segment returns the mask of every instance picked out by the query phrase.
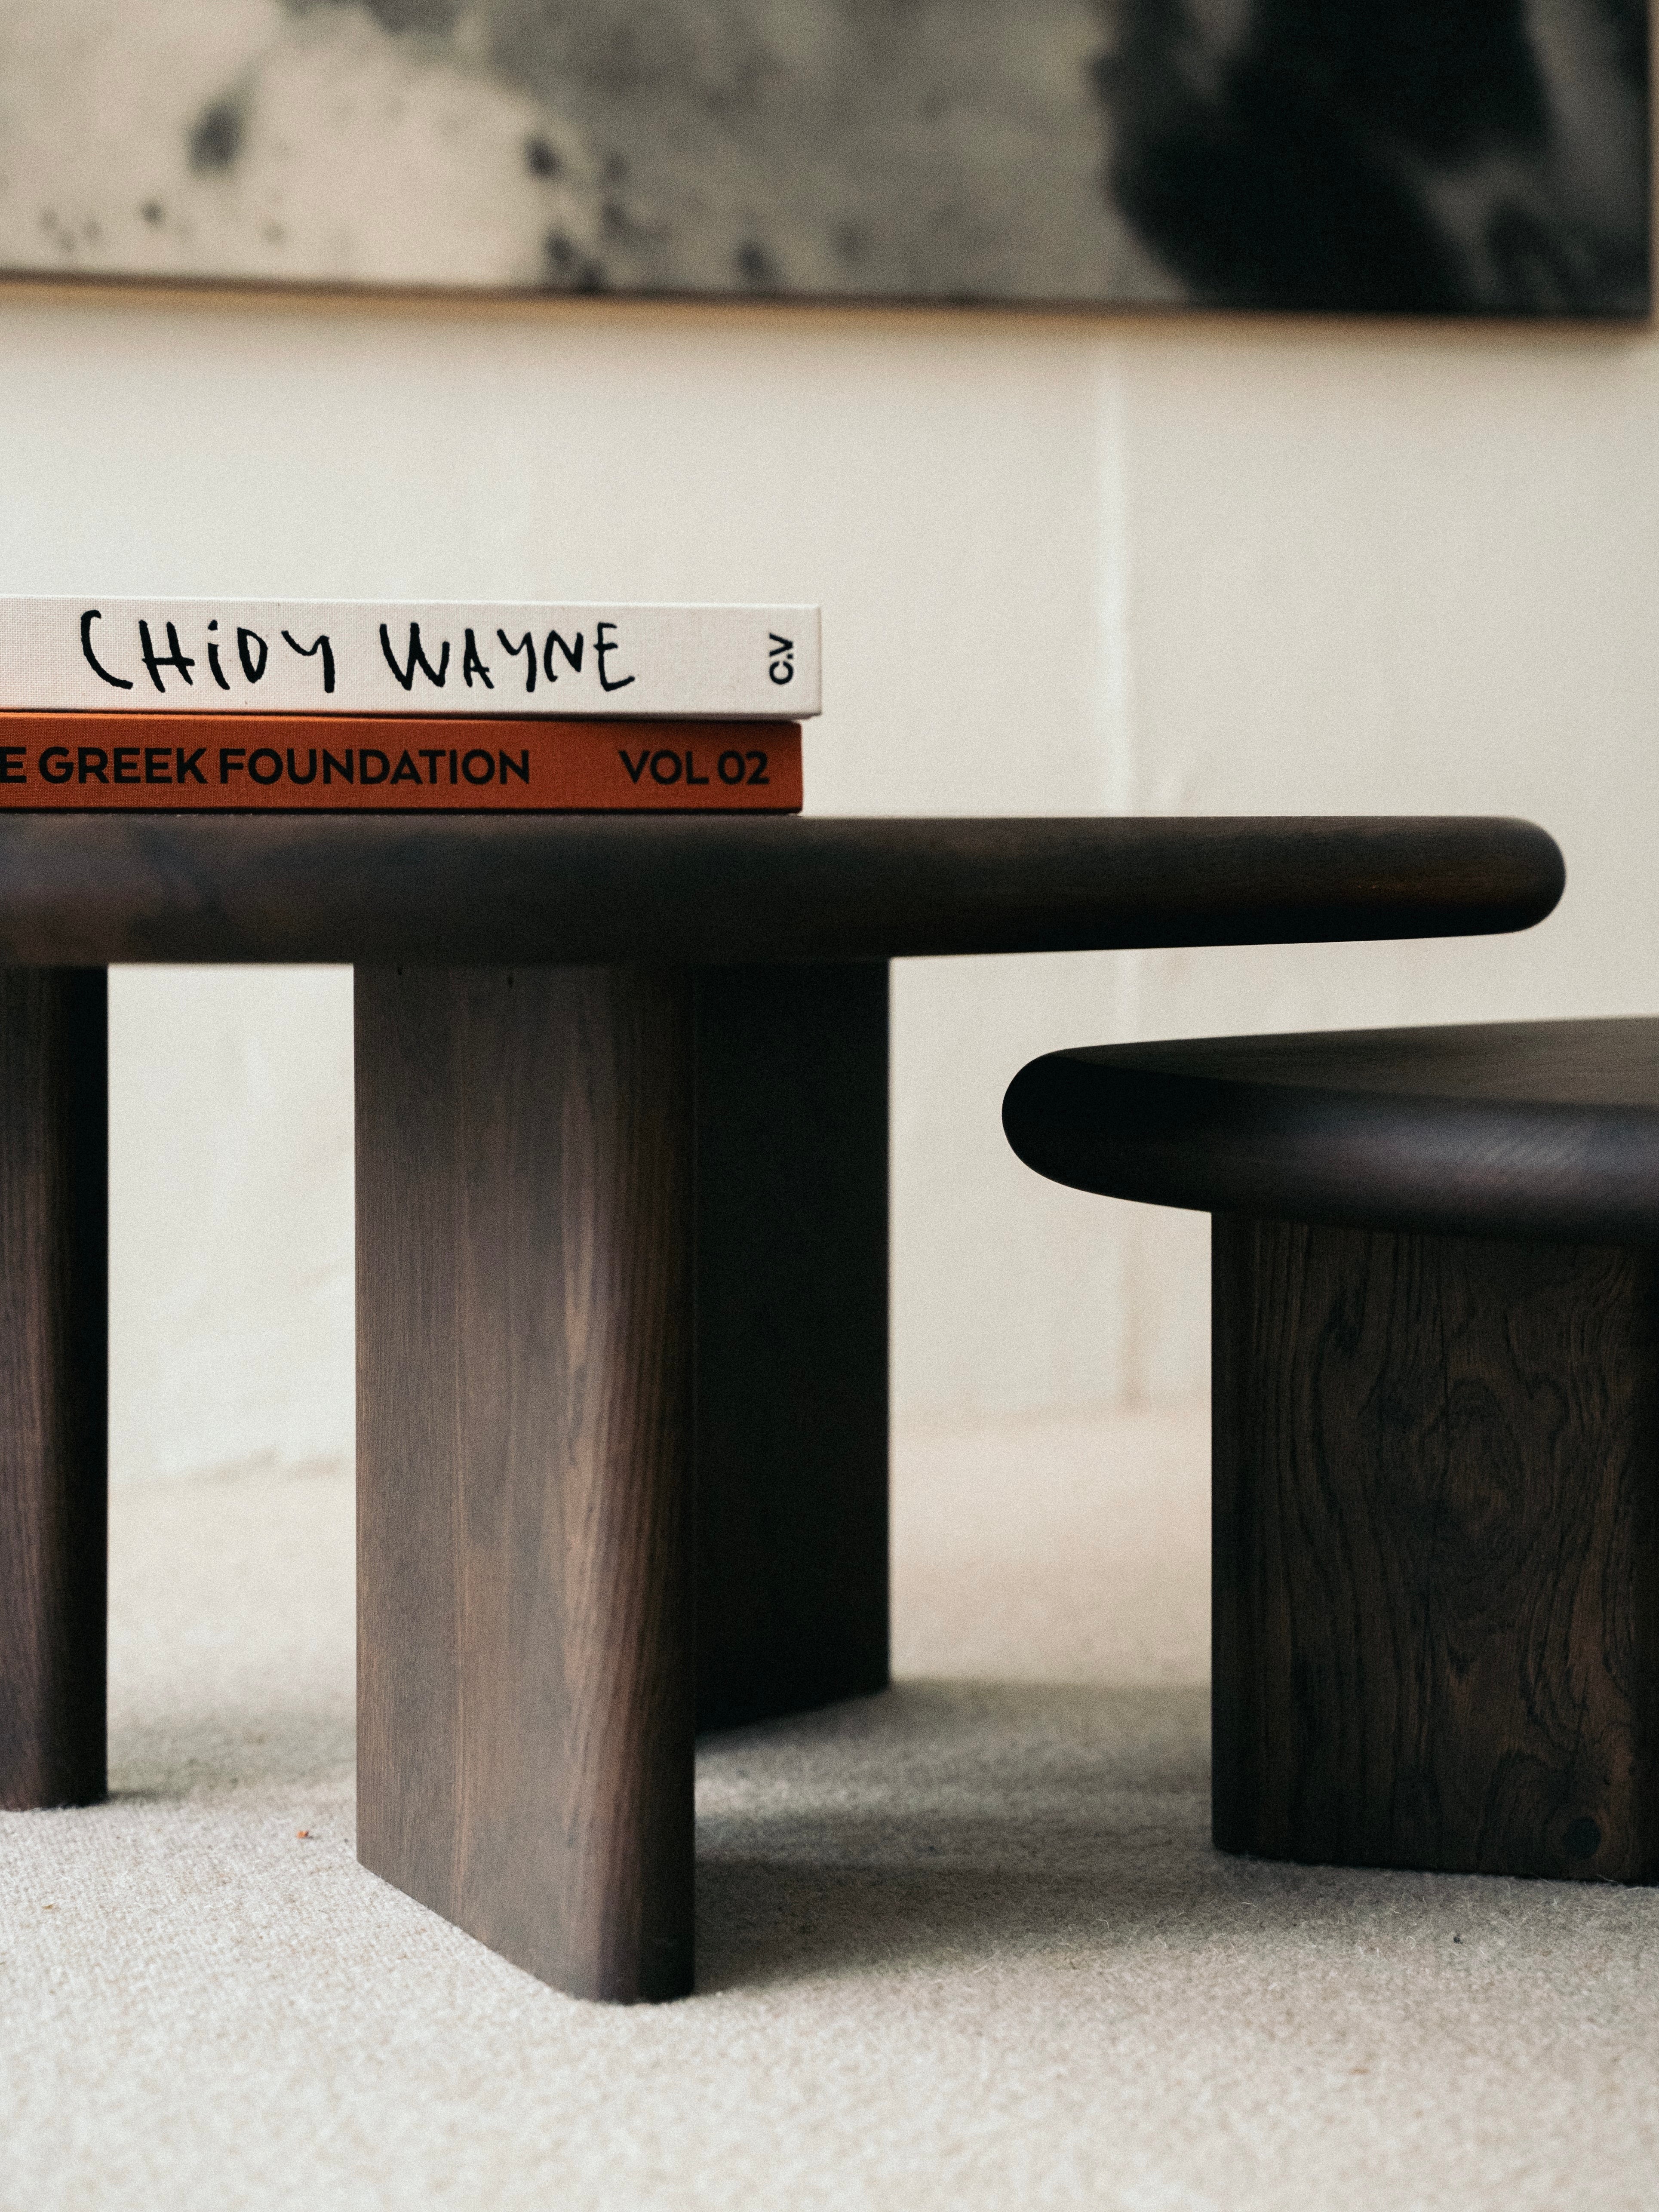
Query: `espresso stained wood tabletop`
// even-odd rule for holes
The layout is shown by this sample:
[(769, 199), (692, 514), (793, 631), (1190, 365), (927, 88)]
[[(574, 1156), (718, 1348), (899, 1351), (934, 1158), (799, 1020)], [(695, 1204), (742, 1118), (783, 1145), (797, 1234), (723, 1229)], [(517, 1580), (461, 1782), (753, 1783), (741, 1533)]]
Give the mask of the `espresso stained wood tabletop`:
[(890, 818), (75, 816), (17, 813), (0, 819), (0, 963), (23, 967), (155, 962), (723, 964), (876, 959), (920, 955), (1382, 939), (1494, 933), (1527, 927), (1553, 909), (1565, 882), (1560, 853), (1543, 830), (1504, 818), (1170, 817)]
[(1659, 1241), (1659, 1018), (1627, 1018), (1194, 1040), (1058, 1052), (1029, 1064), (1005, 1098), (1004, 1124), (1015, 1152), (1048, 1177), (1097, 1193), (1217, 1212), (1419, 1232), (1632, 1243)]

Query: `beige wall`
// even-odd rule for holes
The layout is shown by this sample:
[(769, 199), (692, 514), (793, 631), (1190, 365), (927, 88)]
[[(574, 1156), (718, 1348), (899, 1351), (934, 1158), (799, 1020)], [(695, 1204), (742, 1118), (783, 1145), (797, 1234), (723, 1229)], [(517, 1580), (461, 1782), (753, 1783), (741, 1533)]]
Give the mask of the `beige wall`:
[[(15, 292), (0, 295), (0, 590), (821, 599), (829, 710), (809, 739), (809, 804), (818, 811), (1498, 810), (1534, 815), (1561, 838), (1573, 878), (1560, 916), (1526, 939), (1484, 944), (1082, 957), (904, 965), (896, 983), (895, 1395), (908, 1413), (1002, 1410), (1201, 1390), (1206, 1356), (1202, 1223), (1079, 1199), (1034, 1180), (1005, 1152), (996, 1112), (1007, 1077), (1036, 1050), (1139, 1034), (1652, 1007), (1659, 571), (1659, 349), (1647, 333), (639, 307), (580, 303), (512, 309)], [(349, 983), (339, 972), (125, 972), (114, 996), (116, 1462), (125, 1475), (346, 1449), (349, 1433)]]

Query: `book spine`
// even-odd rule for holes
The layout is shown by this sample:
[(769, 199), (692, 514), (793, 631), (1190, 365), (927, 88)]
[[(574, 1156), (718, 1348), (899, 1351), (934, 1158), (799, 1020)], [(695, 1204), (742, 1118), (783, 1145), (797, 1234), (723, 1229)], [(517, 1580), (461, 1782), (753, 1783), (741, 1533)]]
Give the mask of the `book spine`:
[(230, 715), (203, 716), (0, 713), (0, 811), (799, 811), (803, 802), (800, 725), (790, 722), (653, 720), (622, 724), (579, 720)]
[(798, 720), (819, 713), (819, 611), (812, 607), (623, 606), (0, 598), (0, 709), (118, 714), (240, 712), (453, 716), (549, 714), (627, 719)]

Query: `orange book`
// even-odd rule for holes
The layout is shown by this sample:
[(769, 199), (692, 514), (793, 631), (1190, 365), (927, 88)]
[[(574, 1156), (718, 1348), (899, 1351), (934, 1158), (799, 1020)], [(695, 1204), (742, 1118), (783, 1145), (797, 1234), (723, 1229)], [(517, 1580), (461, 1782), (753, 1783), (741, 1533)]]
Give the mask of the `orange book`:
[(140, 714), (0, 712), (0, 810), (111, 811), (799, 811), (803, 802), (800, 726), (797, 722), (617, 720)]

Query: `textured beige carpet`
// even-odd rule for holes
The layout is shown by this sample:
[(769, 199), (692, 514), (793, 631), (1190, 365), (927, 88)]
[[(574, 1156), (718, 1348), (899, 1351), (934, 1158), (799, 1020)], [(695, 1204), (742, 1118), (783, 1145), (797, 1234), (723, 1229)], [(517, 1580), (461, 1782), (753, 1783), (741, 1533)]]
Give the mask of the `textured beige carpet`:
[(338, 1473), (243, 1474), (117, 1491), (114, 1519), (112, 1802), (89, 1812), (0, 1816), (0, 2203), (10, 2207), (1648, 2207), (1659, 2195), (1659, 1899), (1643, 1893), (1276, 1868), (1219, 1858), (1206, 1844), (1203, 1428), (1196, 1419), (1019, 1425), (902, 1439), (896, 1537), (901, 1687), (884, 1698), (722, 1740), (700, 1762), (700, 1996), (653, 2013), (592, 2008), (544, 1990), (356, 1868), (351, 1849), (349, 1488)]

